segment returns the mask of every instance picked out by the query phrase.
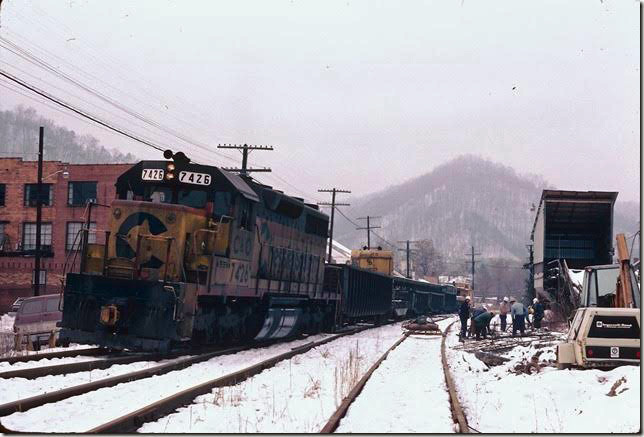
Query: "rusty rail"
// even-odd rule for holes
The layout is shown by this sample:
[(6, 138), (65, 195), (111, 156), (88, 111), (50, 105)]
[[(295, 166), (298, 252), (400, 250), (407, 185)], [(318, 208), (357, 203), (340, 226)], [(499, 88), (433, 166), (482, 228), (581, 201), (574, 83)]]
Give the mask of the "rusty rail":
[(103, 359), (47, 366), (43, 366), (0, 372), (0, 379), (17, 378), (33, 379), (50, 375), (58, 375), (100, 369), (105, 369), (113, 365), (122, 364), (127, 364), (139, 361), (156, 361), (165, 358), (173, 358), (157, 354), (136, 354), (131, 355), (120, 355)]
[(303, 353), (344, 336), (354, 334), (373, 327), (363, 326), (327, 338), (316, 342), (307, 343), (292, 350), (230, 374), (214, 379), (192, 387), (170, 396), (87, 431), (87, 433), (132, 433), (145, 423), (149, 422), (168, 414), (176, 409), (189, 404), (198, 396), (211, 392), (213, 388), (235, 385), (269, 368), (273, 367), (279, 362)]
[(441, 360), (446, 383), (450, 399), (450, 403), (453, 419), (459, 426), (458, 433), (469, 433), (469, 427), (467, 423), (467, 420), (459, 401), (456, 389), (447, 361), (445, 347), (445, 342), (448, 332), (456, 321), (455, 319), (446, 329), (441, 342)]
[(402, 337), (387, 350), (369, 369), (351, 390), (343, 400), (340, 405), (320, 431), (320, 433), (333, 433), (337, 428), (340, 422), (345, 416), (350, 406), (359, 395), (367, 382), (371, 376), (384, 360), (387, 358), (388, 354), (401, 344), (409, 335), (408, 333), (404, 333)]
[(49, 352), (27, 355), (0, 358), (0, 362), (8, 362), (10, 365), (18, 362), (37, 361), (35, 360), (67, 357), (84, 356), (93, 356), (106, 353), (104, 349), (98, 348), (88, 348), (86, 349), (78, 349), (53, 352)]

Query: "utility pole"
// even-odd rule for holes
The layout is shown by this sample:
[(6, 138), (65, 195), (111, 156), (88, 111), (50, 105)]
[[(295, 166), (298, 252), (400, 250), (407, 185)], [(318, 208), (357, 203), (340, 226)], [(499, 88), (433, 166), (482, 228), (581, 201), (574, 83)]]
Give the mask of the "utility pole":
[(364, 217), (359, 217), (356, 219), (361, 220), (366, 219), (367, 226), (365, 227), (359, 227), (355, 229), (360, 230), (367, 230), (367, 249), (370, 249), (370, 230), (380, 228), (380, 226), (371, 226), (370, 223), (370, 219), (377, 218), (381, 218), (381, 216), (368, 216)]
[(471, 276), (472, 274), (471, 286), (472, 300), (474, 296), (474, 286), (475, 266), (475, 256), (478, 256), (482, 254), (478, 253), (474, 253), (474, 246), (472, 246), (471, 249), (471, 253), (469, 254), (464, 254), (467, 256), (471, 256), (471, 261), (466, 261), (466, 263), (470, 263), (471, 265)]
[(332, 199), (331, 203), (325, 202), (318, 202), (318, 206), (330, 206), (331, 208), (330, 228), (329, 233), (328, 261), (326, 262), (331, 263), (332, 249), (333, 234), (334, 222), (334, 211), (337, 206), (350, 206), (350, 203), (336, 203), (336, 193), (351, 193), (351, 191), (341, 189), (333, 188), (331, 189), (318, 189), (318, 192), (328, 192), (332, 193)]
[(529, 260), (527, 264), (524, 264), (523, 268), (529, 270), (529, 277), (528, 294), (531, 299), (535, 297), (534, 278), (534, 257), (533, 244), (529, 244), (525, 246), (529, 249)]
[(411, 279), (410, 270), (410, 255), (413, 251), (415, 249), (410, 249), (410, 244), (418, 242), (414, 240), (401, 240), (403, 241), (398, 241), (398, 243), (406, 243), (406, 249), (402, 249), (400, 248), (397, 250), (401, 251), (405, 251), (406, 253), (406, 277)]
[(242, 150), (242, 168), (233, 168), (221, 167), (225, 170), (229, 171), (238, 172), (242, 175), (247, 175), (251, 172), (270, 172), (273, 171), (269, 168), (247, 168), (248, 160), (248, 156), (251, 151), (256, 150), (274, 150), (272, 146), (264, 146), (260, 145), (258, 146), (243, 144), (244, 145), (228, 144), (221, 144), (216, 147), (222, 149), (233, 149)]
[(39, 143), (37, 175), (37, 181), (36, 226), (36, 238), (34, 278), (33, 289), (34, 296), (40, 296), (40, 282), (41, 260), (41, 235), (42, 213), (42, 188), (43, 166), (44, 127), (42, 125), (39, 130)]

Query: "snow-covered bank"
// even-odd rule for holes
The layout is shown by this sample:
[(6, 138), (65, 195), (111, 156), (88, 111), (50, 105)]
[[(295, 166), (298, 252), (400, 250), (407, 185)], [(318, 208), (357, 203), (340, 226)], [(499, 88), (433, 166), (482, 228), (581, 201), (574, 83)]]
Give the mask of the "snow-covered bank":
[[(453, 373), (459, 396), (470, 426), (484, 433), (621, 433), (638, 432), (640, 428), (640, 368), (636, 366), (622, 366), (611, 371), (593, 370), (559, 370), (549, 365), (556, 359), (554, 346), (542, 348), (537, 362), (547, 366), (529, 374), (513, 372), (517, 364), (529, 361), (538, 352), (533, 346), (518, 346), (505, 356), (512, 359), (503, 365), (489, 368), (471, 353), (453, 350), (448, 350), (448, 362)], [(448, 336), (448, 346), (458, 345), (457, 331), (460, 326), (457, 322)], [(614, 384), (623, 378), (614, 396), (607, 396)]]

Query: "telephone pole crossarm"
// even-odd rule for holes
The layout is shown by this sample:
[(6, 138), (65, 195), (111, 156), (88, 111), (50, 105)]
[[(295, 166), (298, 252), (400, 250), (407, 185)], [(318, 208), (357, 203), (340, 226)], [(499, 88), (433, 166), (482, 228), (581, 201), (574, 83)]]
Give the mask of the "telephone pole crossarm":
[(225, 170), (233, 172), (238, 172), (243, 175), (246, 175), (251, 172), (270, 172), (273, 171), (269, 168), (248, 168), (247, 164), (248, 162), (248, 156), (251, 151), (256, 150), (274, 150), (273, 146), (255, 145), (251, 145), (245, 144), (241, 145), (231, 144), (219, 144), (216, 148), (223, 149), (236, 149), (242, 151), (242, 164), (241, 168), (229, 168), (221, 167)]
[(379, 226), (371, 226), (370, 223), (370, 219), (377, 218), (381, 218), (381, 216), (371, 216), (367, 215), (366, 217), (359, 217), (356, 219), (360, 220), (364, 220), (366, 219), (367, 226), (365, 227), (359, 227), (355, 229), (358, 230), (367, 230), (367, 249), (370, 249), (371, 245), (370, 244), (370, 233), (371, 229), (377, 229), (381, 227)]

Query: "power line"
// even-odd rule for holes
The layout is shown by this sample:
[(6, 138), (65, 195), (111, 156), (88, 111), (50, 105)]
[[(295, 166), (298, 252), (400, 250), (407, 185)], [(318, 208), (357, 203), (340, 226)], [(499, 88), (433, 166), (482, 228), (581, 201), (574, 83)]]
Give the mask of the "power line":
[(230, 160), (235, 160), (224, 154), (212, 150), (206, 145), (186, 136), (180, 132), (162, 125), (154, 120), (150, 119), (136, 111), (132, 110), (104, 94), (57, 69), (28, 50), (21, 47), (0, 35), (0, 47), (13, 53), (30, 63), (46, 70), (63, 80), (79, 88), (102, 101), (122, 111), (138, 120), (159, 130), (175, 137), (187, 143)]
[(140, 138), (120, 128), (115, 127), (98, 119), (97, 118), (78, 109), (60, 100), (33, 86), (28, 84), (0, 69), (0, 75), (41, 96), (96, 123), (136, 141), (160, 151), (163, 151), (169, 148), (155, 144)]

